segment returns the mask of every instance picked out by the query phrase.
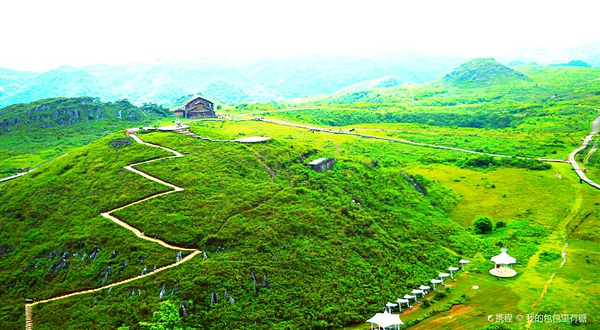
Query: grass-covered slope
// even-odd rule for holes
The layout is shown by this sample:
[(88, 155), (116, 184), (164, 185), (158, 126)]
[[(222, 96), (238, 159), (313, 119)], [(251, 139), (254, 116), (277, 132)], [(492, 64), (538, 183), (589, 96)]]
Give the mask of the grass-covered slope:
[[(169, 242), (200, 247), (209, 259), (198, 258), (159, 274), (104, 291), (34, 306), (34, 323), (37, 329), (70, 328), (76, 329), (139, 328), (138, 322), (150, 320), (162, 300), (173, 300), (177, 307), (186, 302), (185, 324), (197, 328), (335, 328), (364, 321), (384, 305), (430, 279), (463, 256), (473, 260), (469, 274), (457, 281), (481, 286), (482, 294), (473, 293), (469, 285), (457, 287), (451, 297), (466, 294), (478, 303), (464, 302), (469, 319), (461, 321), (473, 328), (489, 323), (482, 312), (504, 308), (505, 312), (526, 313), (559, 262), (540, 260), (541, 252), (558, 253), (563, 244), (553, 232), (566, 225), (581, 228), (588, 225), (595, 198), (572, 178), (565, 166), (542, 172), (523, 169), (468, 168), (458, 169), (452, 166), (463, 154), (356, 137), (323, 133), (253, 121), (227, 122), (206, 121), (194, 124), (192, 130), (201, 135), (229, 139), (241, 136), (268, 135), (274, 139), (268, 143), (249, 145), (206, 141), (172, 133), (141, 134), (141, 139), (181, 151), (185, 156), (139, 165), (139, 169), (186, 189), (117, 211), (115, 215), (143, 230), (148, 236), (157, 236)], [(105, 168), (99, 174), (116, 178), (118, 187), (134, 198), (147, 194), (147, 181), (124, 181), (117, 170), (124, 163), (157, 156), (155, 149), (135, 144), (114, 149), (123, 143), (112, 136), (44, 166), (37, 176), (5, 186), (4, 191), (24, 188), (42, 178), (53, 178), (75, 159), (84, 162), (86, 151), (92, 159), (61, 174), (91, 174), (100, 162)], [(62, 289), (96, 283), (104, 267), (112, 261), (108, 252), (97, 269), (75, 261), (69, 270), (61, 270)], [(520, 276), (507, 283), (487, 280), (490, 259), (503, 246), (517, 259)], [(6, 295), (9, 302), (3, 316), (11, 329), (22, 325), (22, 294), (27, 294), (25, 283), (15, 281), (22, 289)], [(483, 236), (471, 234), (471, 219), (487, 214), (506, 224)], [(303, 163), (322, 156), (336, 156), (337, 163), (332, 170), (320, 174), (309, 170)], [(66, 232), (61, 242), (79, 242), (70, 236), (80, 225), (96, 235), (94, 222), (77, 222), (73, 230), (50, 226), (47, 231)], [(100, 251), (130, 251), (127, 231), (120, 237), (116, 226), (114, 244)], [(24, 199), (8, 199), (6, 224), (11, 224)], [(76, 189), (94, 191), (81, 175), (63, 183), (62, 187), (81, 186)], [(16, 267), (2, 274), (10, 279), (22, 257), (8, 254), (1, 261)], [(547, 190), (549, 194), (528, 197), (528, 193), (514, 188), (519, 185)], [(77, 190), (87, 202), (83, 210), (96, 208), (95, 197)], [(70, 250), (72, 245), (51, 245), (45, 250), (47, 255), (54, 250)], [(423, 309), (402, 318), (413, 322), (429, 310)], [(150, 263), (168, 262), (173, 255), (168, 251)], [(484, 195), (491, 204), (475, 207), (478, 195)], [(484, 299), (502, 290), (510, 299)], [(51, 295), (54, 281), (38, 291)], [(36, 273), (49, 277), (50, 263)], [(212, 290), (216, 291), (220, 302), (210, 305)], [(556, 298), (543, 303), (557, 311)], [(45, 194), (52, 196), (56, 186), (50, 183)], [(130, 262), (133, 276), (142, 266)], [(225, 288), (236, 303), (223, 299)], [(135, 260), (139, 255), (123, 254), (124, 260)], [(23, 227), (15, 227), (14, 233), (27, 232)], [(554, 171), (562, 173), (564, 180), (556, 179)], [(543, 203), (546, 198), (552, 199), (552, 208)], [(166, 295), (160, 300), (159, 293), (164, 286)], [(254, 269), (258, 292), (251, 278)], [(109, 281), (121, 278), (112, 272)], [(113, 224), (99, 217), (109, 228)], [(588, 306), (575, 300), (576, 306)]]
[[(50, 328), (62, 324), (85, 324), (89, 327), (108, 328), (124, 325), (135, 327), (138, 321), (150, 318), (149, 314), (140, 308), (136, 299), (122, 301), (134, 285), (151, 294), (140, 299), (151, 309), (158, 309), (158, 293), (165, 282), (169, 290), (178, 287), (169, 298), (180, 302), (186, 299), (195, 302), (188, 309), (188, 324), (201, 328), (246, 328), (251, 327), (332, 328), (363, 321), (374, 305), (426, 281), (462, 256), (474, 254), (480, 246), (466, 230), (449, 220), (445, 212), (453, 204), (447, 190), (420, 177), (412, 177), (390, 156), (381, 159), (379, 167), (372, 164), (376, 154), (383, 156), (380, 142), (363, 142), (342, 138), (335, 168), (325, 173), (314, 173), (303, 164), (306, 160), (336, 152), (335, 145), (323, 137), (311, 139), (311, 133), (285, 129), (273, 133), (274, 141), (250, 146), (231, 143), (214, 143), (168, 133), (143, 134), (140, 138), (183, 152), (185, 156), (142, 165), (140, 169), (186, 188), (183, 192), (157, 198), (117, 212), (117, 216), (143, 230), (146, 234), (184, 245), (196, 245), (207, 252), (209, 258), (202, 263), (194, 261), (159, 275), (154, 279), (117, 288), (109, 294), (103, 293), (41, 305), (38, 310), (39, 329)], [(222, 301), (225, 288), (236, 302), (222, 302), (211, 308), (210, 295), (214, 288)], [(91, 315), (72, 313), (92, 303), (92, 313), (116, 315), (92, 321)], [(260, 290), (256, 293), (251, 276), (254, 268)], [(275, 172), (273, 182), (267, 168)], [(269, 286), (263, 281), (266, 274)]]
[(44, 161), (57, 157), (72, 148), (82, 146), (104, 136), (125, 128), (143, 125), (154, 124), (170, 114), (168, 110), (154, 105), (134, 106), (126, 100), (115, 102), (102, 102), (95, 98), (87, 97), (77, 98), (59, 98), (39, 100), (28, 104), (17, 104), (0, 109), (0, 151), (4, 156), (0, 161), (0, 177), (4, 177), (9, 175), (40, 164)]
[(108, 265), (112, 267), (106, 279), (106, 284), (139, 275), (145, 266), (150, 270), (155, 266), (173, 263), (177, 252), (165, 249), (156, 244), (143, 241), (125, 229), (100, 216), (100, 213), (126, 203), (169, 188), (122, 169), (128, 163), (171, 154), (156, 149), (140, 145), (119, 134), (101, 139), (87, 146), (71, 151), (68, 155), (46, 164), (35, 171), (18, 179), (0, 184), (0, 292), (0, 298), (3, 302), (0, 311), (0, 323), (4, 329), (17, 329), (23, 327), (23, 305), (26, 298), (44, 299), (62, 293), (101, 286)]
[(491, 58), (474, 59), (463, 64), (443, 77), (442, 81), (447, 84), (459, 87), (477, 87), (500, 83), (513, 83), (516, 81), (530, 81), (529, 77), (502, 64)]
[[(375, 89), (343, 94), (313, 101), (305, 106), (316, 112), (312, 114), (308, 110), (301, 120), (338, 126), (362, 123), (413, 123), (434, 126), (465, 127), (514, 130), (520, 132), (544, 132), (587, 131), (591, 120), (596, 113), (593, 109), (600, 98), (600, 68), (548, 67), (518, 67), (519, 71), (531, 78), (531, 82), (517, 83), (510, 81), (470, 88), (463, 88), (437, 82), (428, 84), (405, 87)], [(280, 116), (296, 117), (296, 111), (280, 112)]]
[[(507, 160), (347, 135), (318, 132), (257, 121), (192, 121), (193, 133), (220, 139), (233, 139), (244, 136), (270, 136), (271, 142), (249, 145), (207, 141), (173, 133), (140, 134), (141, 139), (181, 151), (185, 156), (139, 165), (139, 169), (186, 189), (122, 209), (114, 214), (146, 233), (172, 243), (197, 247), (208, 254), (164, 272), (108, 290), (34, 306), (35, 329), (73, 328), (80, 329), (140, 328), (139, 322), (150, 320), (162, 301), (171, 299), (177, 308), (186, 302), (183, 323), (194, 328), (336, 328), (365, 321), (384, 306), (462, 259), (471, 259), (467, 274), (460, 273), (458, 282), (449, 282), (449, 296), (429, 309), (422, 307), (401, 317), (406, 322), (414, 322), (464, 294), (461, 306), (423, 321), (422, 328), (462, 327), (472, 329), (488, 324), (487, 314), (567, 313), (590, 310), (588, 328), (593, 329), (599, 297), (593, 273), (597, 262), (598, 191), (580, 183), (568, 164), (542, 164), (535, 161)], [(2, 306), (0, 320), (8, 328), (23, 327), (23, 298), (38, 294), (42, 299), (60, 292), (97, 285), (107, 265), (115, 265), (107, 281), (140, 274), (139, 251), (147, 251), (149, 265), (171, 263), (175, 253), (137, 241), (132, 234), (97, 215), (100, 211), (166, 188), (122, 169), (123, 164), (164, 155), (160, 150), (141, 145), (116, 134), (70, 153), (11, 183), (0, 185), (0, 207), (5, 245), (0, 247), (0, 279), (12, 283), (0, 292), (6, 304)], [(600, 70), (591, 68), (555, 67), (518, 67), (531, 81), (490, 84), (476, 88), (435, 84), (349, 93), (313, 102), (303, 110), (275, 105), (245, 105), (235, 111), (299, 122), (337, 126), (348, 125), (357, 132), (513, 155), (562, 157), (579, 144), (597, 113)], [(490, 257), (505, 247), (517, 260), (518, 276), (501, 282), (489, 276)], [(68, 270), (61, 267), (57, 255), (89, 252), (101, 245), (101, 258), (84, 263), (71, 256)], [(316, 174), (303, 164), (314, 158), (335, 156), (334, 169)], [(490, 233), (474, 235), (471, 223), (480, 216), (491, 216), (496, 226)], [(115, 272), (122, 261), (129, 261), (122, 275)], [(597, 163), (597, 153), (588, 159), (590, 169)], [(218, 293), (219, 303), (210, 304), (213, 290)], [(563, 248), (567, 254), (567, 263), (560, 267)], [(235, 303), (224, 300), (225, 288)], [(110, 259), (114, 250), (120, 250), (115, 259)], [(158, 298), (163, 286), (167, 295)]]
[[(408, 168), (409, 164), (419, 164), (418, 159), (452, 159), (460, 156), (450, 151), (436, 151), (399, 144), (339, 135), (325, 134), (255, 122), (224, 123), (207, 121), (191, 128), (199, 134), (222, 138), (233, 138), (242, 135), (268, 135), (275, 139), (265, 144), (246, 145), (209, 142), (175, 134), (159, 133), (141, 135), (142, 139), (182, 151), (186, 156), (142, 165), (140, 169), (184, 187), (185, 191), (156, 199), (119, 211), (117, 215), (153, 236), (164, 237), (180, 244), (197, 245), (208, 253), (208, 259), (203, 262), (196, 260), (153, 278), (119, 288), (112, 291), (40, 306), (43, 327), (50, 328), (59, 324), (84, 324), (88, 327), (109, 328), (124, 325), (136, 327), (139, 320), (149, 320), (148, 312), (141, 306), (157, 311), (161, 287), (166, 284), (170, 299), (178, 303), (188, 300), (186, 323), (197, 328), (335, 328), (350, 323), (362, 322), (386, 302), (431, 278), (461, 257), (472, 257), (481, 252), (471, 267), (485, 273), (490, 266), (485, 261), (503, 245), (524, 264), (537, 251), (536, 243), (548, 234), (544, 214), (532, 218), (525, 214), (511, 221), (504, 232), (499, 232), (483, 242), (469, 233), (469, 222), (463, 226), (449, 219), (448, 214), (454, 207), (456, 195)], [(337, 162), (333, 170), (323, 173), (312, 172), (303, 164), (308, 160), (323, 156), (336, 156)], [(548, 181), (555, 174), (515, 169), (510, 173), (532, 179), (541, 175)], [(132, 287), (140, 287), (151, 295), (124, 300)], [(92, 306), (91, 312), (73, 317), (73, 312), (85, 306)], [(215, 288), (221, 302), (211, 307), (210, 296)], [(225, 288), (235, 300), (234, 304), (222, 301)], [(257, 294), (252, 281), (253, 268), (260, 288)], [(563, 212), (561, 207), (543, 213), (554, 216)], [(565, 191), (560, 200), (569, 200), (570, 191)], [(111, 318), (99, 319), (92, 317), (97, 313)], [(522, 197), (510, 194), (509, 202)], [(265, 287), (264, 274), (267, 278), (270, 288)], [(274, 173), (273, 181), (268, 170)]]

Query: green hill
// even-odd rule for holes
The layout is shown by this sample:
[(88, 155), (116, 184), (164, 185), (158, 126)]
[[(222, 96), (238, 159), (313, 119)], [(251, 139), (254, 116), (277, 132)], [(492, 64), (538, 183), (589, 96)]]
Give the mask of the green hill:
[[(384, 306), (437, 276), (462, 258), (472, 260), (467, 272), (427, 296), (427, 304), (401, 316), (404, 322), (430, 328), (477, 328), (489, 324), (487, 315), (498, 313), (526, 314), (549, 310), (558, 314), (589, 310), (589, 324), (595, 324), (599, 293), (587, 288), (596, 284), (593, 254), (600, 236), (597, 191), (580, 182), (567, 163), (540, 163), (534, 159), (501, 158), (422, 145), (427, 144), (524, 157), (566, 157), (589, 132), (590, 121), (597, 116), (600, 68), (532, 67), (519, 68), (531, 81), (510, 76), (498, 83), (430, 84), (404, 87), (376, 88), (326, 97), (290, 108), (281, 103), (244, 105), (232, 110), (235, 120), (191, 121), (191, 132), (223, 141), (248, 136), (269, 136), (270, 142), (255, 144), (213, 142), (171, 132), (140, 132), (142, 140), (179, 151), (183, 157), (159, 159), (172, 153), (136, 143), (120, 129), (162, 119), (163, 110), (151, 106), (136, 108), (126, 102), (102, 103), (90, 98), (51, 100), (0, 110), (7, 122), (0, 140), (8, 151), (21, 150), (20, 140), (37, 143), (23, 158), (68, 152), (66, 156), (46, 162), (31, 174), (0, 184), (0, 283), (8, 283), (0, 289), (0, 324), (10, 330), (24, 327), (24, 298), (46, 298), (128, 279), (176, 260), (175, 252), (141, 239), (98, 214), (171, 188), (122, 168), (127, 164), (153, 159), (157, 161), (137, 165), (138, 170), (185, 189), (116, 210), (113, 215), (144, 233), (173, 244), (197, 248), (206, 253), (163, 272), (100, 291), (33, 306), (34, 329), (141, 329), (140, 322), (152, 320), (162, 306), (171, 307), (173, 321), (198, 329), (337, 329), (365, 321)], [(505, 247), (518, 261), (516, 278), (498, 280), (489, 274), (490, 258)], [(322, 132), (247, 119), (255, 116), (318, 125), (330, 130)], [(336, 157), (334, 168), (322, 173), (314, 172), (304, 164), (319, 157)], [(495, 226), (490, 233), (474, 234), (472, 221), (483, 216), (492, 216)], [(593, 154), (587, 167), (590, 176), (597, 171), (597, 154)], [(20, 154), (15, 153), (2, 164), (15, 166)], [(562, 249), (567, 249), (567, 264), (560, 266)], [(351, 131), (372, 137), (340, 134)]]
[(583, 61), (579, 60), (572, 60), (567, 63), (554, 64), (550, 64), (550, 66), (561, 66), (580, 67), (591, 67), (589, 64)]
[(520, 81), (530, 81), (529, 77), (502, 64), (491, 58), (486, 58), (484, 59), (474, 59), (463, 64), (443, 77), (442, 81), (446, 84), (459, 87), (474, 86), (484, 86), (492, 84)]
[(111, 279), (123, 279), (138, 276), (144, 266), (151, 267), (171, 263), (176, 254), (157, 245), (139, 240), (121, 227), (101, 217), (99, 213), (123, 204), (127, 201), (165, 190), (162, 185), (144, 179), (121, 168), (129, 162), (166, 155), (162, 151), (132, 143), (110, 143), (117, 138), (113, 135), (76, 150), (71, 150), (68, 155), (46, 164), (30, 174), (16, 180), (0, 184), (0, 211), (2, 220), (0, 226), (1, 251), (0, 256), (0, 281), (5, 284), (0, 293), (3, 302), (0, 317), (0, 321), (4, 329), (19, 329), (23, 298), (48, 297), (82, 288), (94, 287), (101, 283), (103, 273), (110, 265), (113, 269)]
[[(599, 100), (600, 76), (600, 68), (531, 66), (518, 67), (517, 71), (503, 67), (511, 72), (508, 78), (486, 83), (444, 83), (444, 78), (427, 84), (386, 88), (374, 88), (337, 94), (312, 100), (301, 105), (289, 105), (294, 111), (277, 112), (264, 110), (264, 114), (270, 114), (284, 119), (321, 125), (338, 126), (384, 123), (427, 125), (432, 127), (506, 129), (521, 133), (526, 132), (531, 134), (584, 132), (588, 130), (590, 121), (594, 118)], [(527, 76), (529, 80), (514, 77), (516, 71), (518, 76)]]
[(157, 123), (171, 114), (168, 110), (152, 104), (148, 104), (138, 107), (125, 100), (114, 102), (102, 102), (95, 98), (88, 97), (64, 98), (45, 99), (25, 104), (17, 104), (0, 109), (0, 150), (4, 156), (0, 161), (0, 177), (32, 167), (66, 152), (71, 148), (81, 146), (101, 137), (125, 128)]
[[(438, 183), (414, 173), (412, 167), (428, 164), (445, 176), (453, 159), (466, 157), (458, 152), (435, 150), (401, 144), (332, 134), (328, 135), (252, 121), (223, 123), (217, 121), (194, 123), (191, 130), (209, 137), (230, 138), (245, 135), (269, 135), (273, 140), (263, 144), (245, 145), (223, 142), (211, 142), (173, 133), (139, 134), (143, 140), (178, 150), (184, 157), (167, 159), (138, 166), (140, 170), (186, 189), (116, 211), (116, 216), (147, 234), (174, 244), (198, 247), (207, 253), (207, 260), (199, 257), (167, 271), (114, 288), (34, 306), (34, 320), (37, 329), (68, 328), (105, 329), (127, 326), (138, 329), (138, 322), (149, 320), (162, 302), (169, 299), (177, 308), (186, 305), (186, 324), (195, 328), (270, 328), (336, 329), (349, 324), (363, 322), (386, 303), (426, 282), (462, 258), (472, 259), (471, 276), (488, 276), (489, 259), (502, 245), (525, 266), (548, 231), (537, 222), (563, 213), (565, 209), (529, 204), (526, 217), (507, 220), (507, 228), (479, 238), (450, 216), (460, 197)], [(46, 298), (60, 292), (99, 286), (108, 266), (107, 284), (141, 272), (144, 267), (173, 262), (175, 254), (148, 244), (137, 244), (134, 236), (96, 214), (165, 188), (121, 168), (124, 164), (165, 155), (163, 151), (134, 143), (118, 133), (73, 151), (19, 180), (0, 186), (0, 210), (4, 245), (2, 280), (11, 284), (0, 296), (6, 303), (0, 321), (9, 328), (22, 327), (22, 298), (29, 297)], [(496, 194), (500, 203), (532, 203), (522, 197), (531, 191), (506, 193), (511, 177), (501, 187), (499, 181), (477, 179), (474, 193)], [(529, 180), (558, 184), (553, 172), (516, 169), (509, 172), (530, 186)], [(314, 172), (304, 165), (308, 160), (330, 155), (337, 157), (333, 169), (323, 173)], [(469, 176), (489, 176), (483, 172), (459, 171), (449, 177), (466, 181)], [(78, 257), (100, 247), (99, 259), (85, 262)], [(554, 198), (570, 200), (569, 184)], [(57, 256), (66, 254), (69, 267), (60, 266)], [(544, 201), (557, 193), (550, 192), (539, 197)], [(505, 288), (513, 299), (518, 299), (513, 289)], [(213, 289), (220, 301), (211, 304)], [(225, 289), (235, 302), (224, 299)], [(159, 298), (162, 287), (166, 288), (166, 297)], [(504, 286), (495, 280), (486, 285)], [(142, 254), (149, 257), (139, 264)], [(431, 308), (444, 308), (445, 302)]]
[[(260, 328), (275, 324), (295, 328), (328, 328), (361, 321), (375, 302), (385, 301), (387, 296), (425, 282), (464, 255), (472, 255), (479, 247), (467, 231), (448, 219), (444, 211), (453, 203), (446, 190), (421, 177), (413, 177), (401, 167), (393, 166), (395, 156), (382, 156), (379, 143), (355, 141), (345, 144), (346, 154), (339, 157), (334, 169), (325, 173), (315, 173), (303, 164), (308, 156), (316, 157), (330, 152), (327, 140), (309, 141), (306, 134), (287, 130), (283, 134), (294, 134), (297, 138), (289, 141), (270, 130), (275, 136), (274, 142), (250, 146), (228, 143), (213, 143), (181, 135), (158, 133), (140, 135), (142, 139), (167, 146), (184, 153), (185, 157), (145, 165), (139, 169), (181, 186), (187, 190), (141, 203), (119, 212), (117, 216), (152, 236), (160, 237), (171, 243), (201, 247), (210, 256), (207, 261), (196, 260), (157, 277), (116, 288), (107, 297), (104, 293), (84, 295), (76, 299), (35, 307), (36, 327), (43, 330), (61, 325), (103, 329), (134, 324), (150, 317), (147, 307), (140, 309), (139, 302), (157, 309), (158, 293), (164, 282), (170, 290), (177, 288), (171, 299), (194, 301), (188, 312), (193, 315), (205, 315), (195, 325), (210, 327), (243, 327), (256, 323)], [(12, 283), (1, 295), (11, 313), (2, 315), (2, 324), (19, 327), (18, 313), (23, 307), (17, 303), (26, 297), (48, 297), (59, 292), (97, 286), (107, 265), (119, 270), (123, 260), (129, 264), (124, 273), (110, 272), (107, 284), (143, 270), (137, 262), (141, 254), (152, 255), (148, 265), (159, 265), (176, 254), (154, 255), (158, 248), (133, 243), (134, 236), (97, 215), (102, 211), (161, 189), (159, 185), (120, 168), (127, 163), (155, 157), (156, 149), (132, 143), (111, 143), (120, 136), (112, 135), (69, 153), (19, 180), (0, 186), (0, 212), (3, 216), (2, 239), (8, 252), (3, 256), (2, 283)], [(210, 294), (214, 287), (221, 294), (226, 288), (236, 301), (235, 305), (225, 302), (210, 308)], [(101, 259), (86, 263), (73, 254), (89, 253), (99, 245)], [(130, 304), (122, 300), (133, 287), (142, 289), (142, 296)], [(108, 306), (119, 309), (118, 317), (100, 317)], [(256, 270), (261, 289), (254, 290), (250, 272)], [(362, 159), (377, 155), (381, 165), (376, 168)], [(63, 253), (70, 267), (54, 267)], [(94, 310), (79, 314), (74, 311), (94, 304)], [(276, 169), (275, 180), (270, 179), (266, 166)], [(110, 258), (113, 251), (120, 251), (116, 260)], [(104, 223), (111, 231), (99, 232)], [(123, 308), (136, 310), (132, 313), (124, 312)], [(262, 283), (265, 274), (270, 284)]]

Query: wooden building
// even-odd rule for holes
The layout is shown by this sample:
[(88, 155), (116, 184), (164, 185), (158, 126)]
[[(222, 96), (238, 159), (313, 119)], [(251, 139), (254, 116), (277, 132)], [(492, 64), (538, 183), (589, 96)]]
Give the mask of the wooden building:
[(173, 111), (173, 113), (177, 116), (185, 118), (213, 118), (217, 117), (214, 110), (214, 103), (200, 96), (195, 96), (188, 100), (184, 106)]

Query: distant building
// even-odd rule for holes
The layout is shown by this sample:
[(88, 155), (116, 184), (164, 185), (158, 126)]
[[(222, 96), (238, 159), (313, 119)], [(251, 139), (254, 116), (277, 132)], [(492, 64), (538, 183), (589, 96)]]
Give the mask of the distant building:
[(319, 158), (315, 160), (314, 160), (307, 164), (309, 166), (314, 170), (318, 172), (323, 172), (328, 170), (332, 168), (335, 163), (335, 158)]
[(217, 117), (214, 110), (214, 103), (200, 96), (195, 96), (187, 101), (184, 106), (173, 111), (173, 113), (177, 116), (185, 118), (213, 118)]

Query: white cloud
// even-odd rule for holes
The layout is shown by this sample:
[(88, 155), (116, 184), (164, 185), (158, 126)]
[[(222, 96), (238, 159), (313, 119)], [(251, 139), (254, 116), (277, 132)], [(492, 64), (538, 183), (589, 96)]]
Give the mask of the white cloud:
[(0, 67), (37, 70), (44, 70), (64, 64), (78, 66), (100, 63), (119, 64), (167, 59), (225, 57), (240, 60), (307, 54), (370, 54), (388, 51), (410, 50), (465, 56), (498, 56), (515, 53), (524, 48), (547, 48), (560, 49), (599, 40), (596, 15), (600, 6), (592, 1), (518, 1), (514, 0), (494, 1), (346, 1), (262, 1), (133, 1), (129, 0), (87, 1), (58, 0), (52, 1), (24, 1), (3, 2), (0, 20), (0, 30), (4, 32), (1, 40)]

